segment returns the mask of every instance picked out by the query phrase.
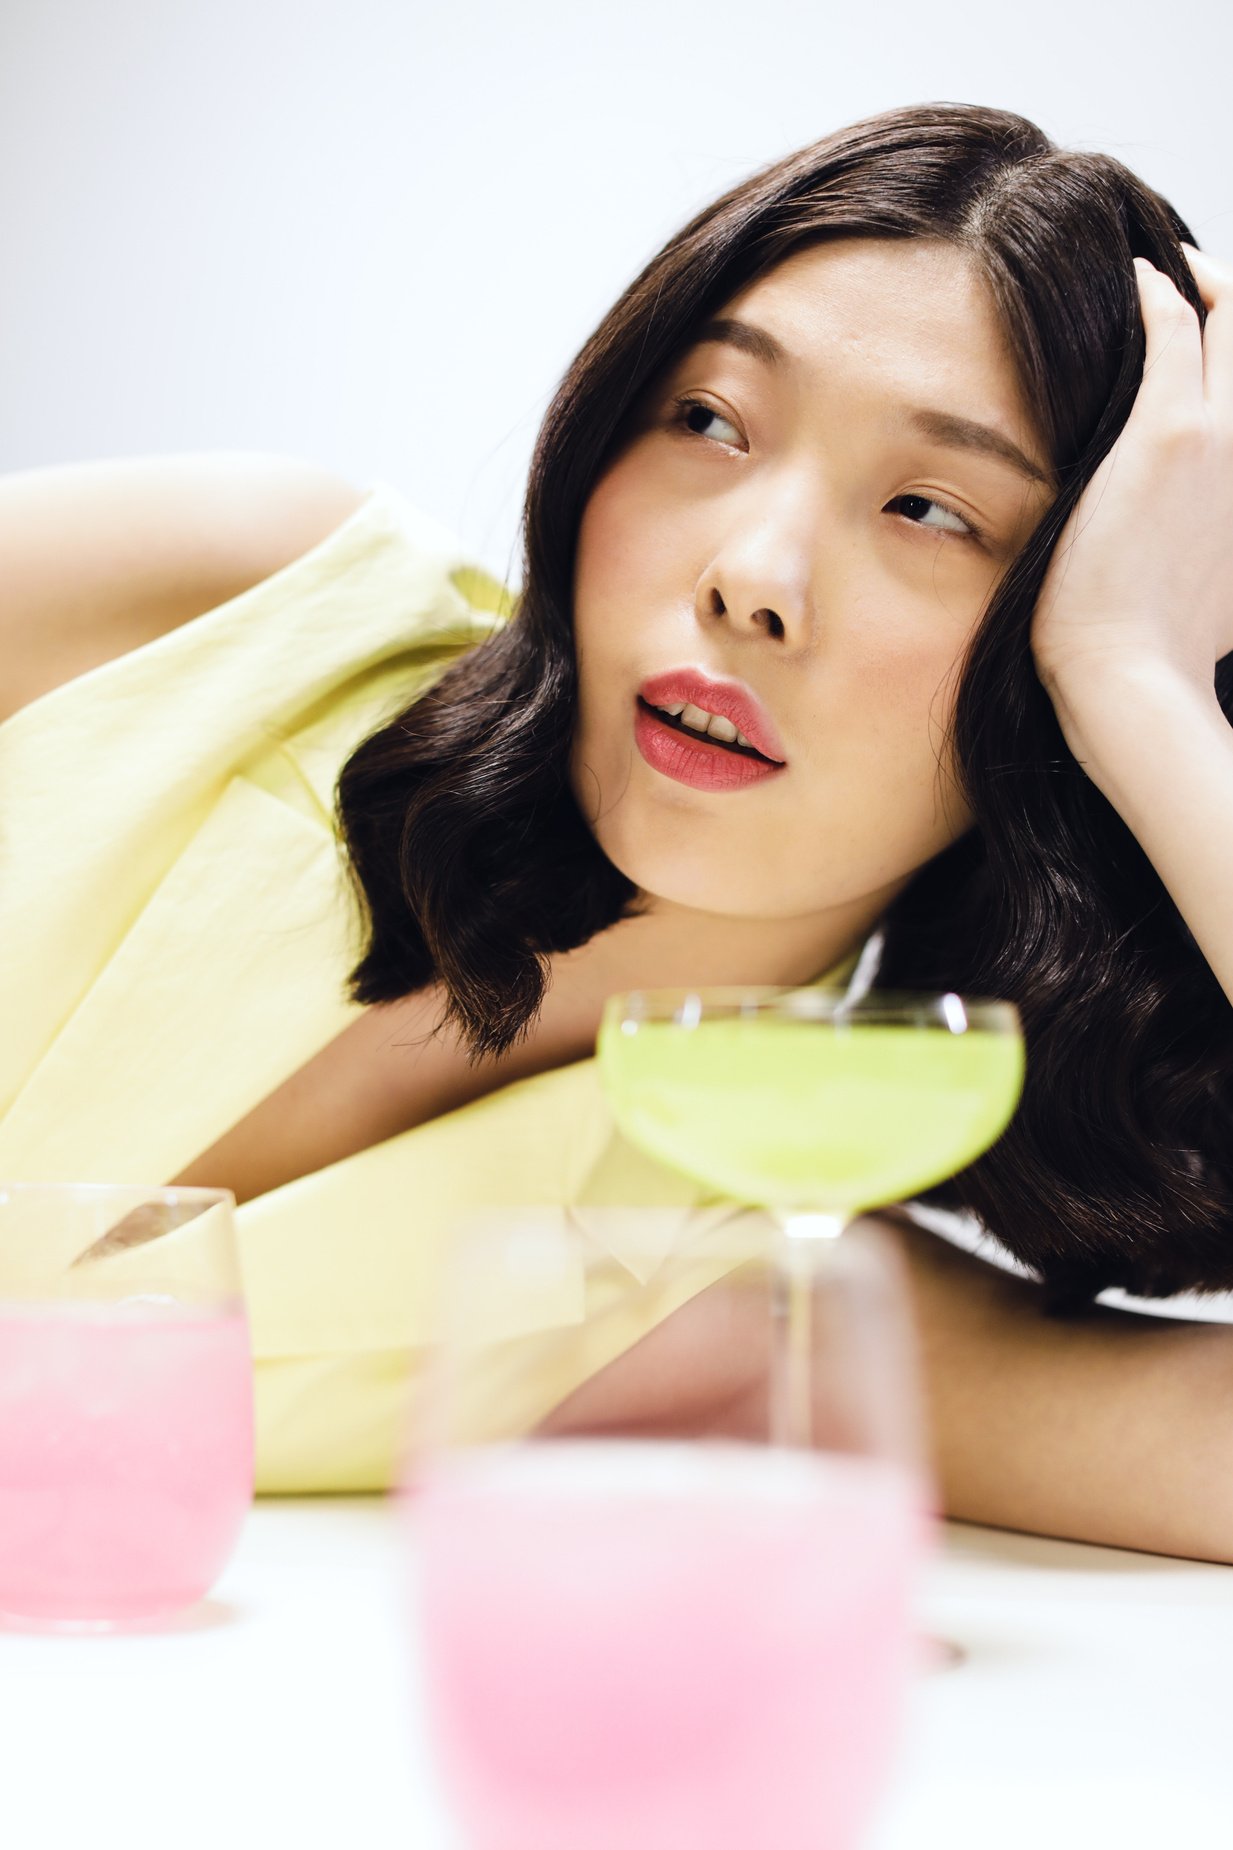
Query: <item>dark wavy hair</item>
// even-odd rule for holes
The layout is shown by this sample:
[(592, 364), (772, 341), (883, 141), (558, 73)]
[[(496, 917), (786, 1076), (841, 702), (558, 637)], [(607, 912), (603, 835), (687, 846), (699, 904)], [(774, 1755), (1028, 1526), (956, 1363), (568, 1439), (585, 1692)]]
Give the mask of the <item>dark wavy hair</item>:
[[(651, 259), (582, 347), (552, 400), (534, 448), (523, 512), (524, 586), (512, 621), (454, 660), (427, 693), (357, 748), (336, 787), (339, 833), (367, 921), (367, 949), (348, 979), (354, 1001), (386, 1002), (436, 980), (473, 1059), (507, 1050), (533, 1023), (545, 994), (549, 960), (639, 909), (637, 888), (604, 856), (575, 803), (567, 771), (577, 698), (571, 597), (577, 533), (587, 498), (651, 391), (715, 308), (798, 249), (840, 237), (944, 239), (968, 254), (991, 290), (1030, 410), (1055, 470), (1056, 497), (993, 594), (964, 659), (951, 732), (958, 777), (977, 824), (916, 872), (883, 916), (878, 986), (1010, 998), (1026, 1030), (1027, 1074), (1020, 1106), (1001, 1140), (965, 1170), (915, 1199), (972, 1215), (1043, 1283), (1049, 1311), (1077, 1309), (1110, 1285), (1144, 1296), (1233, 1287), (1230, 1082), (1233, 1024), (1229, 1003), (1139, 842), (1068, 750), (1029, 649), (1032, 612), (1054, 544), (1082, 490), (1124, 426), (1142, 376), (1145, 338), (1132, 258), (1146, 256), (1207, 319), (1180, 241), (1197, 242), (1171, 205), (1113, 157), (1058, 148), (1031, 120), (998, 109), (942, 102), (890, 110), (842, 129), (756, 173), (700, 212)], [(1233, 719), (1233, 655), (1216, 669), (1217, 698)]]

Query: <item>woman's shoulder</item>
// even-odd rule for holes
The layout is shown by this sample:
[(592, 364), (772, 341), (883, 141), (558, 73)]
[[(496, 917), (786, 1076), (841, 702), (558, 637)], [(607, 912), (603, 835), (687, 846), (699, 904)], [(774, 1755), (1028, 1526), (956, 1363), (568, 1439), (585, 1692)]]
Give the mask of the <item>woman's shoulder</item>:
[(369, 494), (332, 471), (282, 455), (220, 452), (103, 460), (0, 475), (0, 720), (68, 680), (168, 633), (273, 576), (317, 547), (352, 519)]

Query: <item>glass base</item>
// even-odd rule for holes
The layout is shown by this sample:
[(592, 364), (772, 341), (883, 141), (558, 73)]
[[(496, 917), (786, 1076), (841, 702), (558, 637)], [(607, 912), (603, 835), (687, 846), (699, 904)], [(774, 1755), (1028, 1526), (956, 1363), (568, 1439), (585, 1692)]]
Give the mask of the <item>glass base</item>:
[(62, 1616), (7, 1608), (0, 1601), (0, 1630), (8, 1632), (85, 1636), (195, 1628), (212, 1622), (208, 1603), (198, 1595), (179, 1599), (143, 1612), (102, 1616)]
[(930, 1673), (955, 1668), (967, 1661), (968, 1654), (965, 1648), (956, 1642), (930, 1634), (920, 1633), (917, 1638), (921, 1670)]

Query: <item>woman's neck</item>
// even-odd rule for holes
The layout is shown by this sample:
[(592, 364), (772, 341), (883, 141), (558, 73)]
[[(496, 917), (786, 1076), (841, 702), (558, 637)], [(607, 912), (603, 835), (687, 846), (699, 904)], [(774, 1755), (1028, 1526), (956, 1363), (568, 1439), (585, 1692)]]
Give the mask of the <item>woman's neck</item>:
[(572, 952), (555, 954), (550, 960), (552, 977), (543, 1023), (580, 1039), (594, 1038), (605, 996), (628, 989), (686, 986), (793, 985), (815, 980), (863, 943), (905, 881), (853, 901), (801, 919), (773, 920), (727, 917), (654, 900), (644, 914), (619, 921)]

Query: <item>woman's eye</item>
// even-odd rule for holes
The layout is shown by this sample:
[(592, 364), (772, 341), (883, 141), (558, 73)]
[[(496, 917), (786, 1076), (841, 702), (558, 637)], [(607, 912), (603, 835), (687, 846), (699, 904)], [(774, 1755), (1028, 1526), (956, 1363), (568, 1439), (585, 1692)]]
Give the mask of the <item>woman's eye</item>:
[(711, 433), (706, 428), (698, 428), (695, 418), (705, 426), (706, 419), (717, 419), (735, 431), (735, 426), (715, 409), (697, 398), (686, 395), (673, 400), (674, 410), (673, 425), (685, 429), (692, 435), (709, 437)]
[(924, 495), (907, 493), (896, 497), (887, 506), (906, 503), (921, 509), (934, 509), (956, 525), (926, 524), (925, 519), (916, 519), (911, 515), (904, 516), (914, 524), (929, 532), (953, 534), (958, 537), (968, 537), (978, 540), (983, 539), (983, 530), (977, 528), (975, 524), (945, 503)]

